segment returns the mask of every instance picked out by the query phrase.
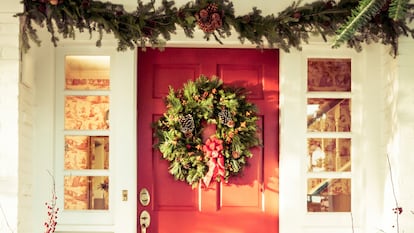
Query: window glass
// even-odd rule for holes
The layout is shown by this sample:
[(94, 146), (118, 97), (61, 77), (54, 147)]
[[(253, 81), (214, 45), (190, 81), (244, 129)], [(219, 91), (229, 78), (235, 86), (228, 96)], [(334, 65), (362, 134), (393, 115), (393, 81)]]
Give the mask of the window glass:
[(349, 59), (313, 58), (308, 60), (308, 91), (331, 91), (335, 92), (342, 91), (351, 91), (351, 60)]
[(109, 90), (110, 84), (110, 56), (65, 56), (65, 90)]
[(80, 210), (101, 209), (108, 210), (109, 190), (109, 176), (64, 176), (64, 210)]
[(65, 138), (65, 145), (64, 168), (67, 169), (77, 170), (82, 169), (109, 169), (109, 136), (78, 136), (66, 135)]
[(351, 209), (351, 179), (335, 179), (317, 178), (308, 179), (308, 198), (307, 207), (309, 212), (349, 212)]
[(331, 138), (308, 138), (308, 152), (309, 160), (308, 171), (313, 172), (329, 171), (338, 172), (351, 171), (351, 157), (350, 153), (351, 147), (351, 139)]
[(340, 99), (318, 98), (308, 98), (307, 103), (307, 127), (308, 131), (313, 132), (351, 132), (351, 103), (350, 99)]
[(109, 96), (65, 96), (65, 130), (104, 130), (109, 128), (109, 120), (108, 116), (109, 112)]

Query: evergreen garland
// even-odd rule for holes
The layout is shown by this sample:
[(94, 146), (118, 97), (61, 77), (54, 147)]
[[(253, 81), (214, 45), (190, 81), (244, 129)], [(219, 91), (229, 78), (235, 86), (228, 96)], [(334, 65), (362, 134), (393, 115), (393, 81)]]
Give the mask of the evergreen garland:
[(318, 0), (312, 3), (302, 5), (298, 2), (291, 5), (277, 15), (263, 15), (259, 9), (253, 8), (251, 12), (245, 15), (235, 16), (233, 3), (228, 0), (195, 0), (177, 8), (173, 1), (163, 0), (160, 7), (155, 7), (155, 0), (149, 2), (145, 4), (139, 0), (137, 9), (130, 13), (125, 11), (122, 5), (94, 0), (22, 0), (24, 7), (24, 12), (16, 14), (22, 18), (21, 46), (24, 51), (30, 48), (29, 39), (40, 45), (36, 30), (33, 23), (47, 28), (51, 35), (51, 40), (56, 46), (59, 40), (57, 35), (61, 34), (64, 38), (75, 38), (75, 31), (88, 31), (91, 35), (96, 31), (100, 36), (95, 44), (100, 47), (103, 33), (112, 33), (118, 41), (118, 50), (132, 49), (138, 46), (144, 48), (149, 46), (162, 48), (179, 27), (183, 29), (186, 36), (192, 38), (195, 30), (198, 28), (204, 31), (206, 40), (213, 38), (219, 42), (228, 37), (235, 31), (241, 43), (248, 41), (260, 48), (267, 46), (280, 48), (288, 52), (292, 48), (301, 49), (301, 42), (307, 42), (311, 35), (315, 34), (320, 35), (326, 42), (328, 37), (338, 36), (334, 42), (334, 47), (338, 47), (343, 43), (360, 51), (362, 43), (379, 42), (392, 47), (392, 53), (396, 56), (398, 49), (398, 39), (401, 35), (414, 37), (414, 30), (407, 25), (413, 18), (414, 6), (406, 0), (341, 0), (337, 2), (332, 0)]
[[(248, 158), (252, 157), (251, 148), (261, 145), (258, 137), (257, 110), (255, 105), (246, 100), (246, 89), (224, 86), (222, 80), (216, 77), (208, 78), (201, 75), (196, 81), (189, 81), (179, 90), (170, 89), (165, 101), (167, 111), (154, 125), (157, 142), (154, 146), (162, 153), (162, 158), (169, 162), (169, 172), (178, 180), (186, 182), (195, 188), (202, 181), (207, 187), (211, 180), (227, 182), (230, 177), (238, 175), (248, 163)], [(208, 139), (202, 137), (207, 124), (214, 124), (215, 130)]]

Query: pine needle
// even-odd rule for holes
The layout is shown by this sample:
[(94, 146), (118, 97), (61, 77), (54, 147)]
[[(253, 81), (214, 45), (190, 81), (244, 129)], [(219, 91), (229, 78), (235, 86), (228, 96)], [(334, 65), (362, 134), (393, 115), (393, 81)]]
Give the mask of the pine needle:
[(376, 15), (385, 3), (385, 0), (361, 0), (356, 8), (357, 9), (352, 10), (352, 14), (348, 17), (348, 21), (337, 31), (337, 35), (332, 47), (337, 48), (343, 43), (351, 39), (358, 30), (368, 23), (371, 18)]
[(404, 20), (408, 10), (408, 6), (409, 0), (392, 0), (389, 9), (389, 17), (395, 21), (397, 21)]

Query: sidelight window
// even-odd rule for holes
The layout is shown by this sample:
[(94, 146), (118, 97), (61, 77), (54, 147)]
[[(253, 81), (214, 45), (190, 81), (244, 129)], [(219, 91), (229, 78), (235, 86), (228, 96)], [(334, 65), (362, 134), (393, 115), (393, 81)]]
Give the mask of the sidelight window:
[(65, 56), (64, 62), (65, 76), (65, 80), (63, 94), (64, 104), (63, 137), (64, 145), (63, 172), (64, 210), (108, 210), (110, 205), (109, 201), (110, 189), (110, 177), (109, 173), (110, 165), (110, 142), (109, 131), (110, 127), (109, 120), (110, 96), (109, 98), (110, 84), (110, 56)]
[(306, 158), (307, 164), (307, 208), (308, 212), (351, 212), (351, 196), (352, 146), (352, 111), (351, 78), (351, 59), (319, 58), (308, 58), (307, 63), (307, 150)]

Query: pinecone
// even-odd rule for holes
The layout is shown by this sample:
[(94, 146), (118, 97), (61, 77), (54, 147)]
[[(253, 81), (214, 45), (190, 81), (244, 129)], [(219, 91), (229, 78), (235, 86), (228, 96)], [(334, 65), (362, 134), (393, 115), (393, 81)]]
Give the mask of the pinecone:
[(217, 12), (218, 10), (218, 5), (214, 3), (210, 4), (209, 4), (207, 8), (207, 11), (212, 12)]
[(195, 16), (197, 20), (197, 23), (200, 29), (207, 33), (210, 33), (216, 30), (221, 27), (222, 27), (222, 22), (223, 12), (219, 12), (218, 5), (214, 3), (208, 5), (205, 9), (200, 10)]
[(82, 4), (81, 4), (83, 8), (89, 8), (90, 6), (90, 0), (82, 0)]

